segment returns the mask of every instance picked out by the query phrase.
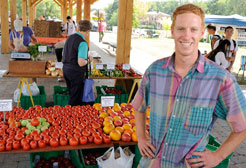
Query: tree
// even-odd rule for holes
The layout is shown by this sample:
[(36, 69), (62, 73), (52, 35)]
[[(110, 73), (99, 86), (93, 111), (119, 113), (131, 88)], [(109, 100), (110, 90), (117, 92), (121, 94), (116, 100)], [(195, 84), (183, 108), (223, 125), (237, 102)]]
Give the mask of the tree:
[(136, 7), (134, 4), (133, 8), (133, 12), (132, 21), (132, 27), (136, 28), (137, 27), (139, 26), (139, 21), (137, 15), (138, 15), (136, 11)]
[(60, 19), (61, 15), (60, 8), (53, 0), (43, 0), (42, 2), (37, 5), (36, 10), (36, 14), (38, 18), (41, 15), (45, 15), (46, 17), (48, 16), (52, 17), (56, 16), (54, 17), (59, 17)]

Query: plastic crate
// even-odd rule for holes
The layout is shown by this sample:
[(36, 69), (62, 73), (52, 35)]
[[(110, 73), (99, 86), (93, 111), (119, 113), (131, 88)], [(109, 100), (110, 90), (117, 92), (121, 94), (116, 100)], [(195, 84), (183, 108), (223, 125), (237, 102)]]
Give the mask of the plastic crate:
[(98, 168), (98, 167), (97, 163), (96, 165), (86, 165), (84, 159), (83, 155), (87, 153), (90, 153), (99, 152), (100, 154), (98, 157), (104, 154), (104, 152), (105, 152), (109, 149), (107, 148), (98, 148), (96, 149), (89, 149), (79, 150), (82, 163), (82, 166), (85, 168)]
[[(64, 156), (65, 151), (54, 151), (50, 152), (42, 152), (30, 153), (30, 168), (33, 168), (33, 162), (35, 158), (36, 155), (40, 155), (40, 158), (46, 159), (47, 160), (51, 158), (52, 157)], [(82, 164), (80, 163), (79, 158), (74, 150), (70, 150), (69, 152), (71, 163), (72, 161), (72, 165), (73, 165), (77, 168), (83, 168)]]
[[(34, 105), (42, 105), (40, 106), (45, 107), (46, 103), (46, 96), (47, 96), (45, 92), (45, 87), (43, 86), (38, 86), (38, 87), (40, 91), (40, 95), (34, 96), (32, 96), (34, 103)], [(20, 102), (20, 106), (24, 109), (29, 109), (27, 108), (32, 107), (32, 103), (30, 97), (31, 96), (27, 96), (21, 95)]]
[(97, 97), (95, 101), (95, 103), (101, 103), (101, 96), (115, 96), (115, 103), (121, 104), (122, 103), (126, 103), (128, 99), (129, 94), (124, 90), (122, 86), (118, 85), (116, 87), (117, 89), (122, 91), (122, 94), (119, 95), (109, 94), (104, 95), (101, 90), (101, 88), (105, 89), (106, 88), (111, 88), (111, 89), (115, 87), (100, 86), (96, 86), (97, 93)]
[(65, 107), (63, 106), (68, 105), (69, 97), (69, 95), (67, 94), (59, 94), (59, 92), (65, 92), (67, 91), (67, 87), (58, 86), (54, 86), (54, 90), (53, 97), (54, 105), (59, 105)]

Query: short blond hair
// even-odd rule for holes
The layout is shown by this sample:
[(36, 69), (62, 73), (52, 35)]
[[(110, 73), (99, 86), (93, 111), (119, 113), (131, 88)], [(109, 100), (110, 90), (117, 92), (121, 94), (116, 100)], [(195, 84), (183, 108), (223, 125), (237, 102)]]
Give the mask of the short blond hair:
[(171, 29), (173, 30), (175, 25), (176, 17), (181, 14), (188, 13), (192, 13), (196, 15), (200, 16), (202, 23), (202, 27), (205, 27), (204, 19), (205, 15), (204, 11), (202, 10), (203, 9), (193, 4), (186, 4), (178, 7), (177, 7), (173, 13), (172, 18), (173, 16), (172, 26), (171, 24)]

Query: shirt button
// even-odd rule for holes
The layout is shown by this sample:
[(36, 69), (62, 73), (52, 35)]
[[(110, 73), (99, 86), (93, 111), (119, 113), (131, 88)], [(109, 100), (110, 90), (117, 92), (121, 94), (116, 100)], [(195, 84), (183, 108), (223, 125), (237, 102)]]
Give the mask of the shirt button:
[(203, 110), (203, 108), (200, 108), (200, 110)]
[(176, 99), (177, 103), (179, 100), (180, 99)]
[(165, 156), (163, 156), (163, 159), (165, 159)]
[(174, 114), (173, 117), (176, 117)]
[(172, 131), (172, 128), (168, 129), (171, 131)]

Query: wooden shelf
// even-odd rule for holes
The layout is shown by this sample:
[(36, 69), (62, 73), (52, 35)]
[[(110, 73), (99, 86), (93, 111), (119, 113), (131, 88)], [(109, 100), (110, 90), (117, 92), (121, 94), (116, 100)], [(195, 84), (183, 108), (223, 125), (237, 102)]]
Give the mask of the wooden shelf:
[(69, 146), (71, 145), (61, 146), (53, 147), (49, 146), (49, 145), (43, 148), (29, 149), (31, 150), (26, 151), (22, 149), (8, 151), (4, 151), (0, 152), (0, 154), (4, 154), (21, 153), (25, 153), (42, 152), (58, 151), (69, 150), (87, 149), (104, 148), (115, 146), (113, 145), (116, 144), (120, 146), (136, 145), (138, 143), (136, 142), (130, 142), (116, 141), (108, 144), (102, 144), (98, 145), (93, 143), (90, 143), (85, 145)]

